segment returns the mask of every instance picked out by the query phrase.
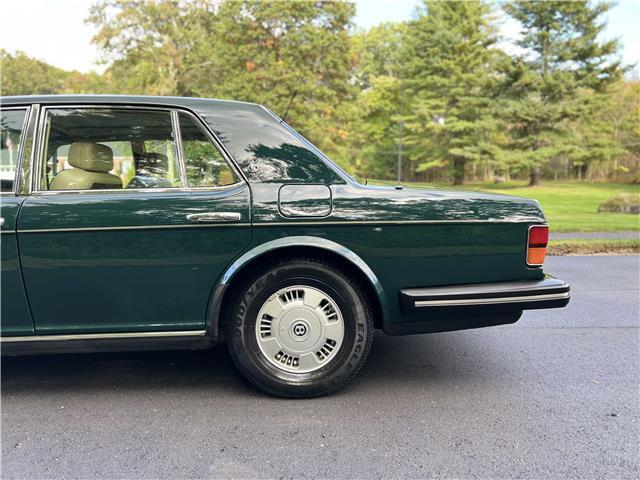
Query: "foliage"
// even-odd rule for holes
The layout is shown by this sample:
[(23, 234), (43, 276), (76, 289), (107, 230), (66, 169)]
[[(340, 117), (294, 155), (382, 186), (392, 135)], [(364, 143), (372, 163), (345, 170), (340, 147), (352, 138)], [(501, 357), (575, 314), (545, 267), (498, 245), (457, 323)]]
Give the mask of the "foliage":
[(94, 73), (82, 73), (75, 71), (67, 71), (50, 65), (45, 62), (29, 57), (25, 53), (18, 51), (12, 54), (0, 48), (0, 66), (2, 95), (41, 95), (90, 91), (94, 93), (102, 93), (108, 91), (108, 82), (105, 76)]
[(19, 51), (12, 55), (4, 50), (0, 49), (0, 62), (2, 74), (2, 95), (51, 94), (62, 91), (67, 73), (63, 70), (52, 66), (44, 62), (34, 59)]
[(569, 123), (581, 119), (587, 119), (596, 112), (602, 102), (601, 95), (606, 95), (606, 88), (621, 77), (622, 71), (617, 61), (610, 59), (618, 47), (616, 41), (599, 42), (598, 37), (605, 26), (598, 20), (612, 5), (608, 3), (591, 4), (583, 1), (569, 2), (558, 0), (545, 1), (517, 0), (505, 5), (505, 11), (522, 24), (523, 34), (517, 44), (526, 52), (515, 60), (508, 77), (511, 100), (507, 115), (512, 119), (509, 126), (513, 136), (514, 157), (531, 169), (531, 186), (539, 183), (541, 167), (555, 157), (575, 154), (579, 162), (584, 162), (585, 149), (576, 148), (576, 144), (567, 140)]
[[(618, 43), (601, 40), (602, 16), (611, 5), (602, 1), (512, 1), (506, 4), (483, 0), (448, 2), (427, 0), (411, 21), (383, 24), (364, 31), (353, 29), (354, 4), (341, 1), (177, 0), (95, 0), (88, 20), (96, 29), (95, 41), (106, 69), (103, 74), (64, 71), (19, 52), (0, 51), (1, 94), (110, 93), (212, 97), (256, 102), (266, 105), (348, 170), (363, 177), (395, 179), (401, 150), (402, 179), (463, 182), (467, 179), (518, 178), (531, 175), (534, 184), (541, 178), (611, 179), (640, 182), (640, 81), (621, 78), (625, 70), (615, 59)], [(518, 54), (508, 54), (496, 33), (500, 8), (521, 25)]]
[(406, 28), (405, 24), (384, 23), (365, 32), (361, 32), (353, 36), (352, 40), (355, 63), (354, 74), (359, 92), (350, 109), (351, 116), (349, 124), (348, 152), (349, 164), (356, 173), (366, 177), (395, 177), (398, 142), (400, 134), (399, 124), (402, 107), (407, 101), (402, 91), (399, 76), (401, 65), (400, 51)]
[(314, 137), (320, 148), (335, 152), (346, 135), (337, 106), (355, 93), (349, 82), (351, 64), (348, 28), (355, 11), (353, 5), (341, 2), (267, 2), (252, 0), (219, 2), (211, 0), (142, 2), (125, 0), (103, 0), (93, 6), (90, 21), (99, 29), (95, 40), (111, 63), (108, 71), (114, 79), (114, 89), (121, 92), (157, 95), (172, 95), (227, 98), (265, 104), (278, 115), (287, 114), (287, 119), (304, 134)]
[(640, 194), (632, 195), (634, 194), (626, 194), (619, 194), (603, 202), (598, 208), (598, 212), (608, 212), (625, 213), (640, 214)]
[(412, 158), (419, 162), (418, 171), (441, 165), (441, 162), (449, 162), (454, 184), (464, 184), (466, 164), (473, 161), (480, 162), (491, 158), (495, 144), (491, 137), (498, 127), (493, 108), (493, 97), (496, 92), (496, 77), (493, 66), (497, 57), (494, 47), (497, 40), (495, 30), (490, 21), (491, 8), (480, 0), (471, 0), (463, 2), (429, 2), (425, 4), (426, 13), (409, 24), (404, 44), (403, 67), (403, 90), (411, 99), (410, 110), (404, 113), (407, 143), (411, 148)]

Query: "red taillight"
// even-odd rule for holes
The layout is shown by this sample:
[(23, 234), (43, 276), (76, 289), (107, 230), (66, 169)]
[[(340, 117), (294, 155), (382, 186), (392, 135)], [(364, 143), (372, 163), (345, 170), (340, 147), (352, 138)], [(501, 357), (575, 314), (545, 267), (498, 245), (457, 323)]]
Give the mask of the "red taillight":
[(527, 265), (532, 266), (541, 266), (544, 262), (547, 251), (548, 238), (549, 234), (549, 229), (547, 225), (536, 225), (529, 228), (527, 251)]

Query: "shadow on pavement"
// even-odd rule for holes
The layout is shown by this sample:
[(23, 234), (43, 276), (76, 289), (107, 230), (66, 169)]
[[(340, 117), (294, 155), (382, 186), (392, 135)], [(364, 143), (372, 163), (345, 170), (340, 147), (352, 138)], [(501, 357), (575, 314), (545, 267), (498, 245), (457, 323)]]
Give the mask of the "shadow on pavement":
[[(217, 395), (224, 391), (245, 394), (256, 391), (245, 382), (234, 366), (225, 345), (218, 345), (209, 350), (193, 351), (128, 352), (90, 354), (65, 354), (12, 357), (3, 357), (1, 367), (2, 374), (1, 385), (3, 394), (38, 393), (63, 391), (110, 390), (154, 390), (197, 390), (215, 389)], [(467, 355), (482, 356), (486, 354), (473, 342), (466, 341), (463, 335), (438, 335), (403, 337), (389, 337), (377, 332), (372, 350), (362, 371), (356, 378), (358, 383), (429, 382), (464, 377), (473, 375), (474, 363), (466, 360)]]

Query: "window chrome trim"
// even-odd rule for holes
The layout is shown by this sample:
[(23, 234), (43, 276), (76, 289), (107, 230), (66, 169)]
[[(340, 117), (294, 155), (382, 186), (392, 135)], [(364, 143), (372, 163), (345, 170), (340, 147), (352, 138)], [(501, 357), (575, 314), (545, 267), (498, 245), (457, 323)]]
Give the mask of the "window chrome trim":
[(0, 192), (0, 196), (19, 196), (19, 186), (20, 176), (23, 160), (23, 155), (27, 140), (28, 132), (28, 128), (30, 124), (31, 114), (33, 106), (26, 106), (0, 107), (0, 112), (16, 110), (24, 110), (25, 114), (20, 135), (20, 141), (18, 145), (16, 167), (14, 175), (13, 191)]
[(27, 196), (31, 194), (33, 178), (35, 173), (35, 165), (37, 160), (38, 134), (39, 121), (41, 108), (40, 104), (34, 104), (30, 115), (27, 134), (28, 136), (27, 142), (29, 142), (28, 151), (26, 146), (24, 151), (20, 168), (19, 185), (19, 194)]
[(203, 337), (207, 334), (205, 330), (187, 330), (185, 331), (162, 331), (140, 332), (112, 333), (86, 334), (73, 334), (51, 335), (15, 336), (14, 337), (8, 336), (0, 337), (0, 343), (29, 342), (52, 341), (92, 340), (109, 339), (146, 338), (171, 337)]
[(174, 141), (174, 150), (178, 163), (183, 188), (188, 188), (189, 186), (187, 178), (186, 167), (184, 160), (184, 154), (183, 150), (181, 133), (178, 116), (178, 112), (174, 109), (170, 110)]
[[(36, 167), (34, 171), (38, 175), (32, 175), (30, 194), (45, 195), (73, 193), (101, 193), (132, 192), (136, 191), (150, 193), (176, 192), (180, 191), (185, 193), (201, 191), (217, 191), (237, 186), (241, 184), (250, 185), (244, 176), (222, 144), (203, 122), (198, 115), (183, 107), (169, 105), (165, 106), (120, 104), (94, 104), (90, 103), (84, 104), (52, 104), (41, 106), (38, 122), (36, 154), (32, 162)], [(188, 183), (184, 183), (183, 187), (169, 188), (119, 189), (73, 190), (41, 190), (39, 183), (40, 172), (44, 158), (45, 133), (43, 128), (46, 117), (47, 111), (56, 109), (68, 110), (77, 109), (102, 109), (125, 110), (132, 109), (141, 110), (162, 111), (170, 114), (182, 112), (191, 116), (202, 129), (213, 145), (221, 152), (224, 159), (237, 176), (238, 182), (229, 185), (210, 187), (188, 187)], [(185, 162), (181, 162), (181, 178), (182, 176), (182, 166)], [(36, 143), (36, 137), (33, 142)]]
[(30, 186), (30, 194), (38, 192), (41, 178), (41, 171), (42, 165), (45, 161), (44, 142), (45, 132), (44, 123), (45, 125), (47, 107), (43, 106), (40, 110), (38, 119), (36, 123), (36, 133), (34, 141), (35, 146), (34, 149), (34, 154), (32, 158), (32, 170)]
[(128, 194), (149, 193), (186, 193), (195, 192), (203, 190), (219, 192), (226, 190), (230, 190), (245, 185), (244, 183), (238, 183), (220, 187), (208, 187), (204, 189), (184, 188), (180, 187), (170, 188), (151, 188), (129, 189), (106, 189), (84, 190), (49, 190), (33, 192), (33, 196), (52, 196), (64, 194), (98, 195), (102, 193)]

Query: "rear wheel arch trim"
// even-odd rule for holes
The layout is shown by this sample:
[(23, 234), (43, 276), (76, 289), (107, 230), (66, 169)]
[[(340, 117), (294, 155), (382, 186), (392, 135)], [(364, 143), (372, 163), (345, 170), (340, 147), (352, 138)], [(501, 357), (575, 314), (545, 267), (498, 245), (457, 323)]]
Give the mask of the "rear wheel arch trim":
[(243, 254), (232, 263), (219, 278), (211, 293), (207, 308), (206, 327), (208, 336), (215, 341), (219, 340), (221, 308), (229, 287), (240, 271), (248, 264), (263, 258), (267, 254), (290, 248), (306, 248), (319, 250), (339, 256), (359, 271), (367, 280), (375, 293), (376, 299), (379, 304), (381, 317), (380, 321), (381, 325), (385, 324), (389, 314), (389, 309), (387, 296), (377, 276), (364, 260), (347, 247), (333, 241), (318, 237), (310, 236), (292, 236), (277, 239), (255, 246)]

